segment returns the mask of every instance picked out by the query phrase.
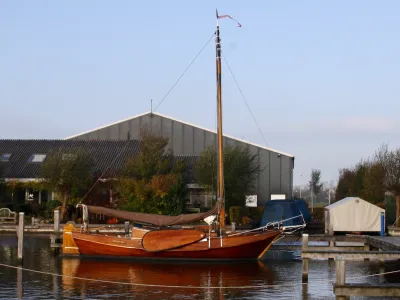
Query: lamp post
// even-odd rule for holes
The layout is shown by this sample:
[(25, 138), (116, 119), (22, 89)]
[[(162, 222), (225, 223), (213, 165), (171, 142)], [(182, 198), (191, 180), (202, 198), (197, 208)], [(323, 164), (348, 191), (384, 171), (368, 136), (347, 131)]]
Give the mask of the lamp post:
[(335, 190), (331, 188), (329, 188), (328, 191), (328, 202), (329, 204), (328, 205), (332, 204), (331, 203), (331, 192), (335, 192)]
[[(302, 191), (301, 184), (299, 187), (300, 199), (302, 199), (301, 192)], [(302, 179), (302, 175), (303, 175), (301, 172), (300, 176)], [(301, 183), (301, 180), (300, 181)]]
[(331, 200), (330, 195), (331, 189), (328, 189), (328, 202), (330, 206)]

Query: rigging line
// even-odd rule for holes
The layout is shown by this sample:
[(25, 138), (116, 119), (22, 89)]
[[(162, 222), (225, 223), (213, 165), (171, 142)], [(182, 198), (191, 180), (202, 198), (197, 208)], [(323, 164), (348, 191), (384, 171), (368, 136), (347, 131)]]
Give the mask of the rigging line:
[(261, 135), (266, 146), (268, 146), (268, 143), (267, 143), (265, 138), (257, 121), (255, 118), (243, 92), (239, 85), (233, 72), (225, 56), (222, 51), (222, 56), (228, 68), (241, 95), (252, 117), (257, 127), (260, 134)]
[[(151, 284), (128, 282), (124, 282), (105, 280), (91, 278), (79, 277), (71, 275), (66, 275), (48, 272), (41, 271), (15, 266), (4, 264), (0, 264), (0, 266), (4, 267), (9, 268), (41, 274), (53, 276), (69, 278), (87, 281), (106, 283), (123, 285), (138, 286), (146, 287), (169, 288), (196, 289), (251, 289), (270, 288), (289, 287), (293, 287), (301, 285), (307, 285), (310, 283), (300, 283), (300, 282), (285, 284), (274, 284), (253, 286), (194, 286), (172, 285), (163, 285)], [(398, 273), (400, 272), (399, 270), (392, 271), (372, 274), (353, 277), (347, 277), (347, 279), (356, 279)], [(335, 282), (335, 280), (326, 280), (322, 278), (316, 278), (312, 281), (316, 282), (320, 282), (324, 281), (331, 282)]]
[(392, 225), (392, 227), (394, 227), (399, 219), (400, 219), (400, 216), (399, 216)]
[(128, 145), (131, 141), (131, 139), (129, 139), (125, 144), (123, 148), (121, 150), (115, 157), (111, 163), (95, 182), (85, 195), (82, 198), (78, 204), (81, 204), (82, 202), (87, 196), (95, 186), (98, 182), (108, 171), (114, 163), (120, 156), (125, 150)]
[(213, 32), (213, 33), (208, 40), (197, 54), (187, 67), (179, 77), (168, 91), (154, 109), (153, 112), (157, 111), (156, 110), (163, 102), (178, 83), (198, 57), (203, 51), (215, 35), (215, 32)]

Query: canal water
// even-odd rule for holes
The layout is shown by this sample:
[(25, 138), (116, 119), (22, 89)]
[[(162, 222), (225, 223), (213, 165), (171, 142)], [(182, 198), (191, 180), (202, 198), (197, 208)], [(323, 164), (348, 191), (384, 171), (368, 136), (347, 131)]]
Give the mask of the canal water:
[[(270, 251), (263, 262), (211, 264), (201, 263), (154, 263), (67, 258), (55, 256), (50, 248), (49, 235), (25, 235), (23, 268), (44, 272), (39, 273), (0, 266), (0, 299), (147, 299), (256, 299), (335, 299), (332, 289), (332, 283), (335, 279), (335, 263), (324, 260), (310, 262), (309, 285), (301, 285), (301, 263), (292, 252)], [(381, 263), (380, 262), (347, 262), (347, 281), (356, 283), (400, 282), (400, 273), (354, 279), (350, 278), (383, 272), (400, 270), (399, 261)], [(0, 264), (16, 266), (17, 246), (16, 235), (0, 234)], [(355, 297), (351, 299), (375, 299)], [(227, 288), (232, 286), (245, 288)], [(51, 274), (58, 274), (64, 276), (56, 276)]]

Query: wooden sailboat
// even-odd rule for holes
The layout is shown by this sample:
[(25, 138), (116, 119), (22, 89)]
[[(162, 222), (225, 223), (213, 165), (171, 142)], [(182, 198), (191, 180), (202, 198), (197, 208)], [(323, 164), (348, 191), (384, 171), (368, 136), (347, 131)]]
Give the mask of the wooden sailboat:
[[(74, 230), (73, 226), (69, 225), (64, 227), (63, 248), (63, 253), (68, 254), (107, 257), (117, 257), (149, 259), (208, 260), (236, 260), (261, 258), (274, 241), (281, 235), (282, 231), (274, 226), (260, 228), (246, 232), (232, 233), (226, 234), (225, 229), (225, 213), (223, 145), (222, 124), (222, 100), (221, 77), (221, 55), (220, 34), (218, 21), (219, 17), (217, 12), (216, 45), (217, 107), (218, 127), (217, 131), (218, 151), (218, 179), (217, 200), (216, 204), (209, 212), (176, 216), (164, 216), (115, 210), (102, 207), (82, 205), (84, 213), (90, 212), (142, 223), (150, 224), (168, 229), (146, 230), (133, 228), (132, 234), (126, 237), (109, 236), (97, 234), (89, 234), (85, 228), (79, 232)], [(167, 226), (182, 225), (212, 217), (217, 216), (216, 229), (212, 231), (210, 226), (209, 230), (189, 229), (172, 229)]]
[[(234, 263), (214, 263), (210, 264), (198, 263), (191, 263), (189, 269), (185, 263), (181, 264), (176, 262), (166, 263), (134, 261), (127, 261), (88, 259), (80, 259), (70, 258), (62, 261), (62, 266), (63, 282), (64, 288), (69, 289), (80, 288), (83, 284), (89, 288), (98, 287), (99, 282), (93, 281), (83, 281), (75, 278), (84, 278), (97, 279), (115, 282), (129, 282), (134, 284), (130, 288), (135, 292), (146, 291), (149, 285), (154, 285), (181, 286), (185, 287), (190, 286), (194, 287), (199, 286), (205, 287), (232, 286), (247, 286), (254, 285), (254, 281), (257, 281), (257, 285), (270, 285), (274, 284), (277, 278), (277, 274), (266, 265), (261, 262), (251, 263), (246, 262)], [(186, 290), (188, 296), (192, 295), (193, 290)], [(163, 299), (169, 298), (164, 295)], [(177, 290), (170, 290), (175, 293)]]

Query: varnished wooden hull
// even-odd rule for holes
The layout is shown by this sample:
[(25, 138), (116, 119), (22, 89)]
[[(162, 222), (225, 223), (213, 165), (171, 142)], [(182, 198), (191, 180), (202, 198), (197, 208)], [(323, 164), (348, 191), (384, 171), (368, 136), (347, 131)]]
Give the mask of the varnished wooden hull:
[(257, 233), (249, 233), (241, 235), (225, 236), (222, 239), (218, 237), (211, 237), (210, 244), (208, 238), (178, 248), (157, 252), (149, 252), (144, 249), (141, 244), (141, 238), (135, 238), (131, 239), (123, 237), (119, 238), (114, 236), (110, 236), (72, 232), (72, 236), (80, 255), (91, 256), (138, 259), (159, 259), (163, 260), (167, 259), (184, 260), (216, 260), (220, 261), (227, 260), (244, 260), (257, 259), (272, 243), (280, 234), (281, 231), (265, 231)]
[[(128, 282), (139, 284), (181, 286), (200, 286), (204, 285), (213, 286), (246, 286), (254, 284), (254, 278), (265, 281), (262, 284), (273, 284), (275, 279), (275, 273), (261, 262), (239, 263), (178, 263), (174, 262), (170, 263), (144, 262), (107, 261), (95, 259), (65, 259), (62, 263), (64, 279), (71, 285), (73, 280), (70, 276), (95, 279), (98, 278), (109, 281)], [(83, 282), (80, 280), (76, 280), (79, 285), (85, 283), (95, 285), (99, 284), (96, 282)]]

